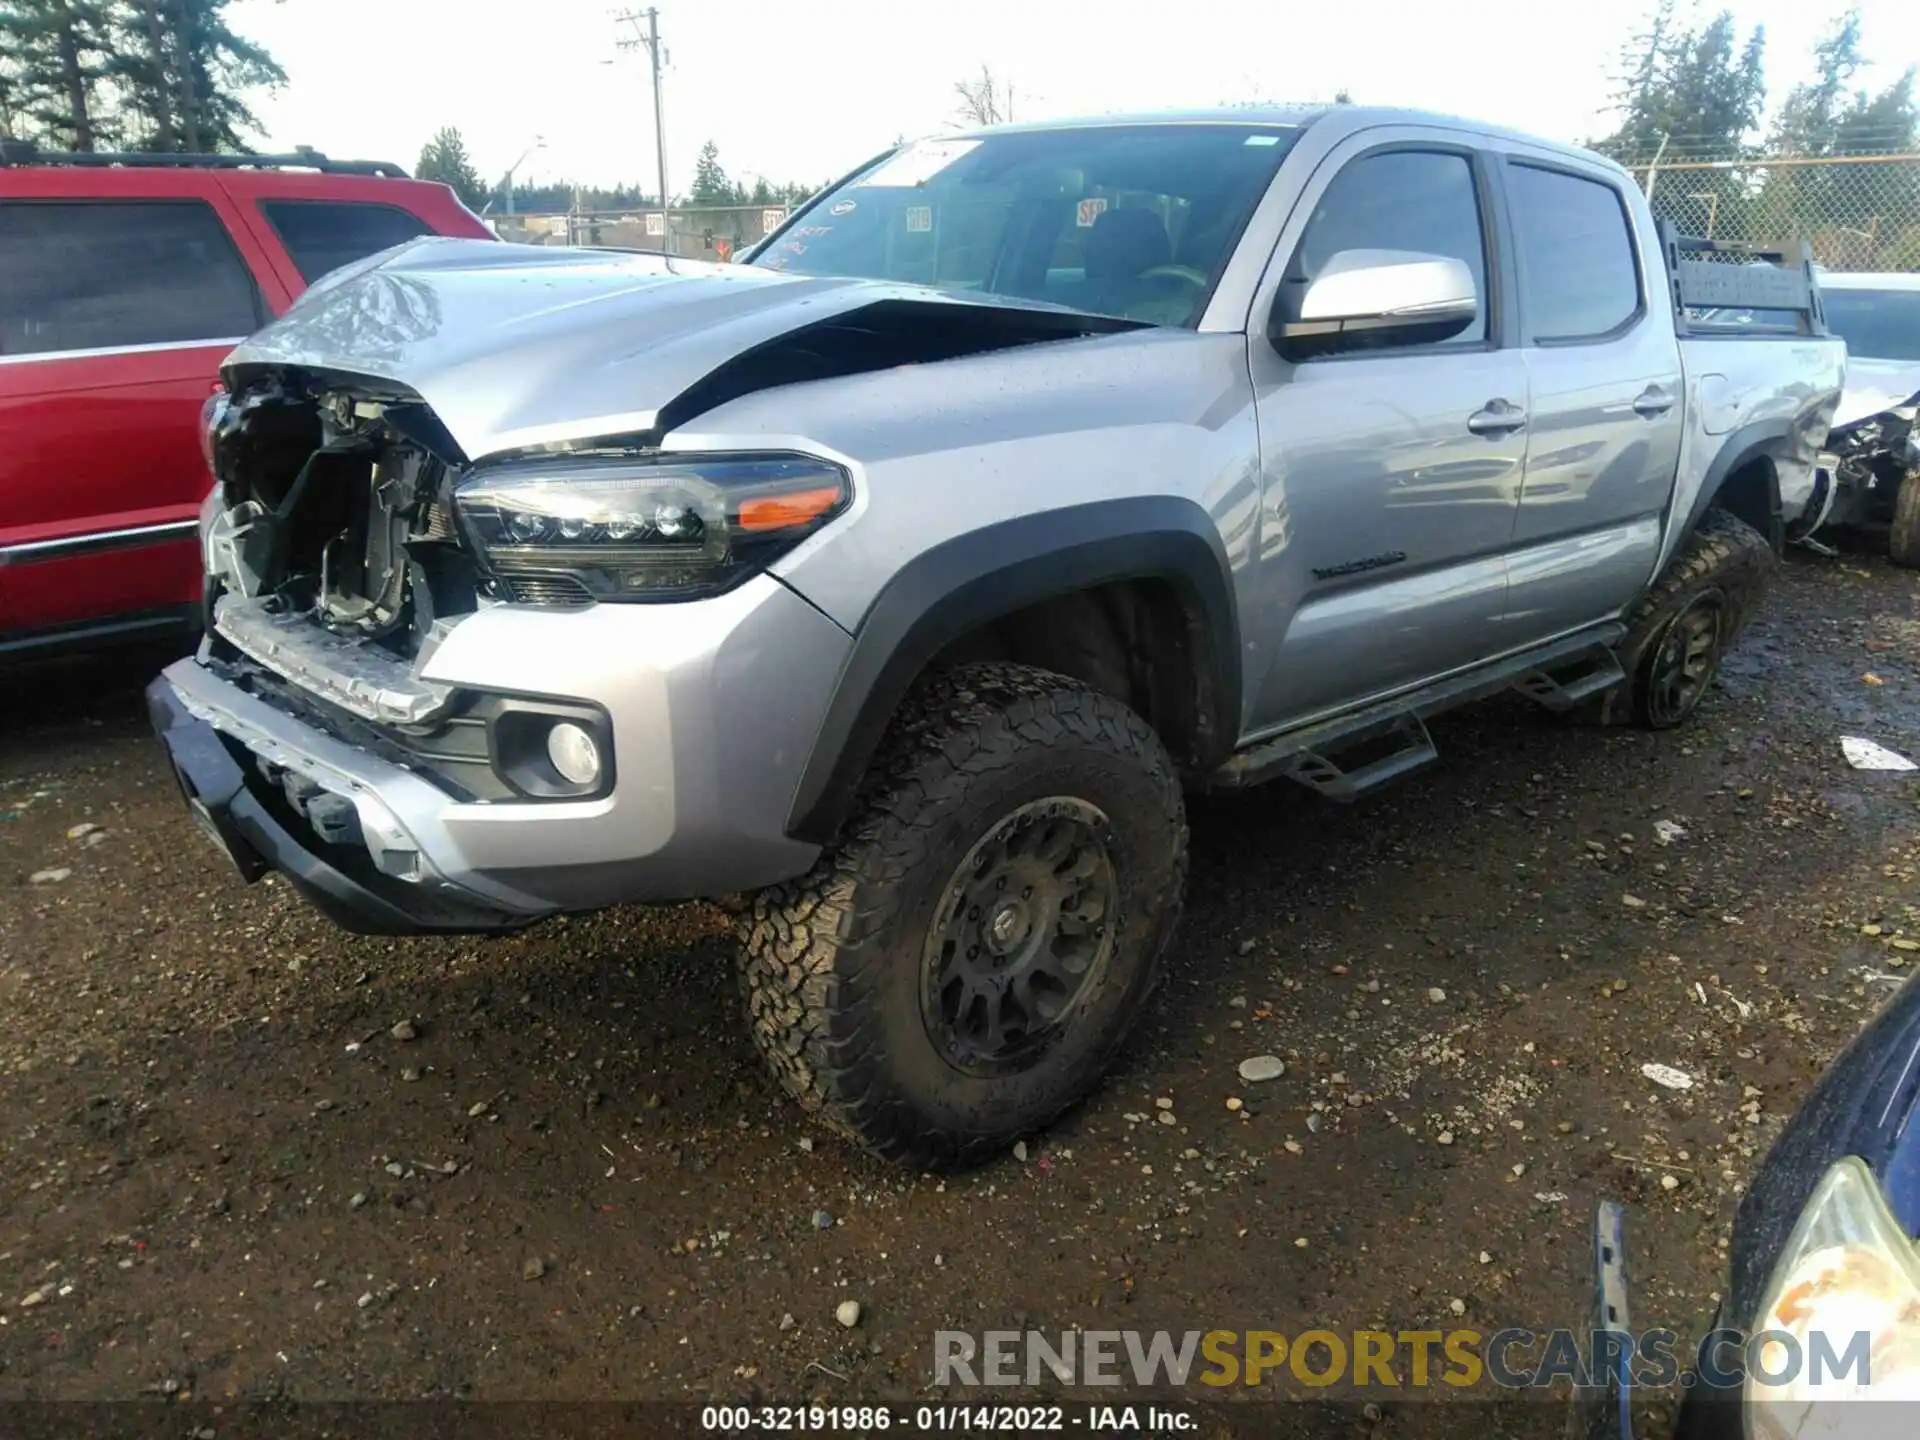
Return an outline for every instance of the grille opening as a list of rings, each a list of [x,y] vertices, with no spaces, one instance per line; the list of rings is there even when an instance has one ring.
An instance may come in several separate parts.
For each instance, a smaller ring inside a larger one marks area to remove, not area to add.
[[[437,621],[470,613],[477,607],[479,575],[453,524],[448,498],[462,457],[433,444],[434,419],[416,396],[294,372],[268,372],[242,383],[213,414],[211,444],[224,510],[209,543],[209,563],[222,589],[262,599],[273,613],[302,617],[336,636],[364,642],[403,660],[418,654]]]
[[[498,582],[512,600],[522,603],[562,607],[584,607],[593,604],[593,596],[578,578],[568,574],[555,572],[549,573],[503,575]]]

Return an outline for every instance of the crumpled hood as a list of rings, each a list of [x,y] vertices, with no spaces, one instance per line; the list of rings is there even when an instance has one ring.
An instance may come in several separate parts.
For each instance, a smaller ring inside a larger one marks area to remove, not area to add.
[[[1844,392],[1830,429],[1836,429],[1909,403],[1920,390],[1920,362],[1848,356]]]
[[[972,311],[1075,313],[885,282],[789,275],[762,268],[635,254],[425,237],[324,277],[282,316],[231,353],[226,366],[231,385],[258,367],[296,366],[388,380],[417,394],[430,406],[470,459],[541,443],[644,432],[653,429],[661,410],[725,363],[788,333],[870,306],[904,302]]]

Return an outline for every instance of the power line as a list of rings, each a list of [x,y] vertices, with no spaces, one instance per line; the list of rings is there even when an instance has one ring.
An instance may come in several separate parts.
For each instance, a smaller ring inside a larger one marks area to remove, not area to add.
[[[661,74],[666,57],[659,30],[657,8],[650,7],[643,12],[626,11],[614,16],[616,23],[628,25],[633,32],[632,38],[617,40],[617,47],[624,52],[644,48],[649,56],[656,139],[657,186],[661,214],[663,249],[671,253],[671,239],[668,220],[670,200],[667,179]],[[645,28],[640,25],[644,18]]]

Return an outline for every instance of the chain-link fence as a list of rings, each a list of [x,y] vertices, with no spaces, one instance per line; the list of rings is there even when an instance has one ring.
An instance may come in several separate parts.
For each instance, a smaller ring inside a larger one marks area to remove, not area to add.
[[[1626,163],[1649,197],[1656,214],[1673,222],[1684,233],[1722,240],[1775,244],[1807,240],[1818,263],[1834,270],[1895,271],[1920,269],[1920,154],[1868,155],[1810,158],[1776,156],[1727,158],[1676,157],[1670,154]]]
[[[659,209],[538,214],[494,215],[489,217],[501,239],[522,243],[591,246],[663,252],[683,257],[725,261],[784,222],[788,211],[780,205],[735,207],[675,207],[664,217]]]

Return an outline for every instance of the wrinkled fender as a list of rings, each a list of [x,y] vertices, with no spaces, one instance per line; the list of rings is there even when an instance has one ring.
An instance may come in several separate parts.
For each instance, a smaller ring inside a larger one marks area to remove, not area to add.
[[[1777,522],[1781,512],[1781,499],[1777,472],[1779,465],[1794,458],[1794,421],[1786,417],[1772,417],[1753,422],[1727,434],[1710,464],[1681,525],[1674,527],[1662,558],[1662,566],[1697,527],[1701,518],[1722,495],[1728,478],[1762,457],[1774,461],[1769,478],[1768,513]],[[1778,544],[1777,525],[1754,525]],[[1756,517],[1741,516],[1753,524]]]
[[[1229,565],[1217,528],[1205,510],[1191,501],[1174,497],[1126,497],[1021,516],[954,538],[917,556],[889,580],[862,619],[791,803],[787,834],[810,843],[830,844],[900,702],[927,665],[954,641],[988,623],[1048,599],[1119,581],[1156,579],[1168,582],[1201,619],[1206,641],[1199,655],[1230,745],[1240,714],[1239,640]]]

